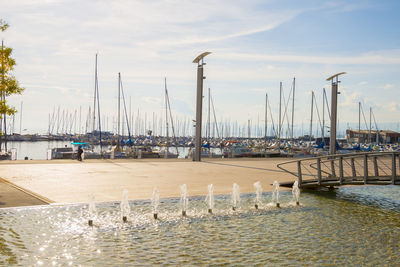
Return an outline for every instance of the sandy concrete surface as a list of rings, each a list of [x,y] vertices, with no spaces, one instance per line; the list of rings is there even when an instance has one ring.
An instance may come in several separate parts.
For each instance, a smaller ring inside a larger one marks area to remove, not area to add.
[[[15,185],[11,184],[4,180],[0,179],[0,208],[14,207],[19,206],[24,206],[41,205],[48,204],[48,201],[43,199],[39,196],[37,196],[31,192],[25,190],[17,187]]]
[[[161,197],[180,197],[180,184],[187,184],[189,196],[207,195],[207,184],[214,184],[214,194],[229,194],[232,190],[232,183],[238,183],[241,193],[254,192],[253,183],[259,180],[262,184],[264,191],[272,191],[271,183],[275,180],[282,182],[292,181],[296,178],[276,168],[277,163],[288,161],[288,158],[264,158],[262,159],[205,159],[201,162],[194,162],[189,160],[171,159],[113,160],[87,160],[83,162],[68,160],[36,161],[9,161],[0,163],[0,177],[18,186],[57,203],[79,203],[88,201],[88,195],[93,193],[97,201],[111,201],[120,200],[124,189],[129,190],[129,199],[149,199],[152,194],[153,188],[157,187]]]

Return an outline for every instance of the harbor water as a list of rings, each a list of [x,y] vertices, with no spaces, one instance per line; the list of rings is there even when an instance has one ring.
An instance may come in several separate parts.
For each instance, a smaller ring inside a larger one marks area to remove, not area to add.
[[[47,150],[53,148],[72,147],[71,141],[38,141],[34,142],[8,142],[8,147],[9,149],[13,148],[17,149],[17,160],[24,160],[26,156],[30,160],[47,160]],[[188,155],[189,147],[178,147],[179,158],[184,158]],[[171,146],[170,151],[176,154],[176,148]],[[93,147],[95,151],[100,151],[100,147],[98,145]],[[102,148],[105,150],[110,149],[106,146]]]
[[[186,217],[182,216],[180,198],[161,199],[157,207],[158,219],[154,219],[150,191],[148,200],[129,201],[129,209],[125,209],[126,222],[122,222],[120,202],[96,203],[96,212],[93,216],[93,226],[88,226],[89,204],[25,207],[0,209],[0,266],[64,266],[68,265],[77,266],[168,265],[172,266],[189,265],[193,266],[214,265],[274,266],[279,265],[292,266],[296,265],[329,266],[394,266],[400,263],[400,186],[361,186],[340,188],[336,191],[315,193],[303,192],[300,198],[300,206],[296,205],[290,192],[280,192],[280,209],[272,204],[272,193],[264,193],[256,198],[260,209],[254,209],[256,194],[242,194],[235,210],[232,210],[231,195],[219,195],[214,197],[212,213],[207,212],[209,205],[204,196],[188,198]]]

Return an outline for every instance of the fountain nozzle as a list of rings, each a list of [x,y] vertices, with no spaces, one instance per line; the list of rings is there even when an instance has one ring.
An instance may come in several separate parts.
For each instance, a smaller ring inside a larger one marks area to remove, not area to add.
[[[234,212],[236,209],[236,207],[233,206],[232,209]]]
[[[91,220],[88,220],[88,224],[89,226],[93,226],[93,220],[89,219]]]
[[[123,218],[122,218],[124,223],[128,222],[127,221],[127,216],[123,216]]]
[[[300,205],[299,201],[296,201],[296,205],[299,206]]]
[[[208,209],[208,213],[210,214],[214,213],[212,211],[212,209]]]
[[[186,211],[184,210],[182,210],[182,216],[185,217],[186,217]]]
[[[157,219],[158,218],[158,214],[156,213],[153,214],[154,219]]]
[[[259,210],[258,209],[258,204],[255,204],[255,209]]]
[[[276,207],[279,208],[280,208],[280,203],[276,203]]]

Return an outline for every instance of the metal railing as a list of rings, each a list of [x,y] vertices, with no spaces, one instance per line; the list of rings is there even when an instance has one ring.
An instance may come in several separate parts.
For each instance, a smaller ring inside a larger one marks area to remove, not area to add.
[[[294,160],[278,164],[278,168],[293,175],[298,179],[299,188],[327,186],[337,186],[351,184],[395,184],[400,185],[400,152],[370,152],[368,153],[340,154]]]

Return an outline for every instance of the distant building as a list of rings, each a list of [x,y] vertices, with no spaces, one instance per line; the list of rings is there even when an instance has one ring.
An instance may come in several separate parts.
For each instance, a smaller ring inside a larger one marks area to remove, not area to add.
[[[400,133],[398,132],[393,131],[389,130],[382,130],[378,131],[378,135],[376,130],[371,130],[371,134],[368,130],[362,130],[361,129],[360,134],[358,130],[348,130],[350,129],[346,130],[346,138],[348,143],[368,143],[370,142],[391,144],[396,143],[400,143]]]

